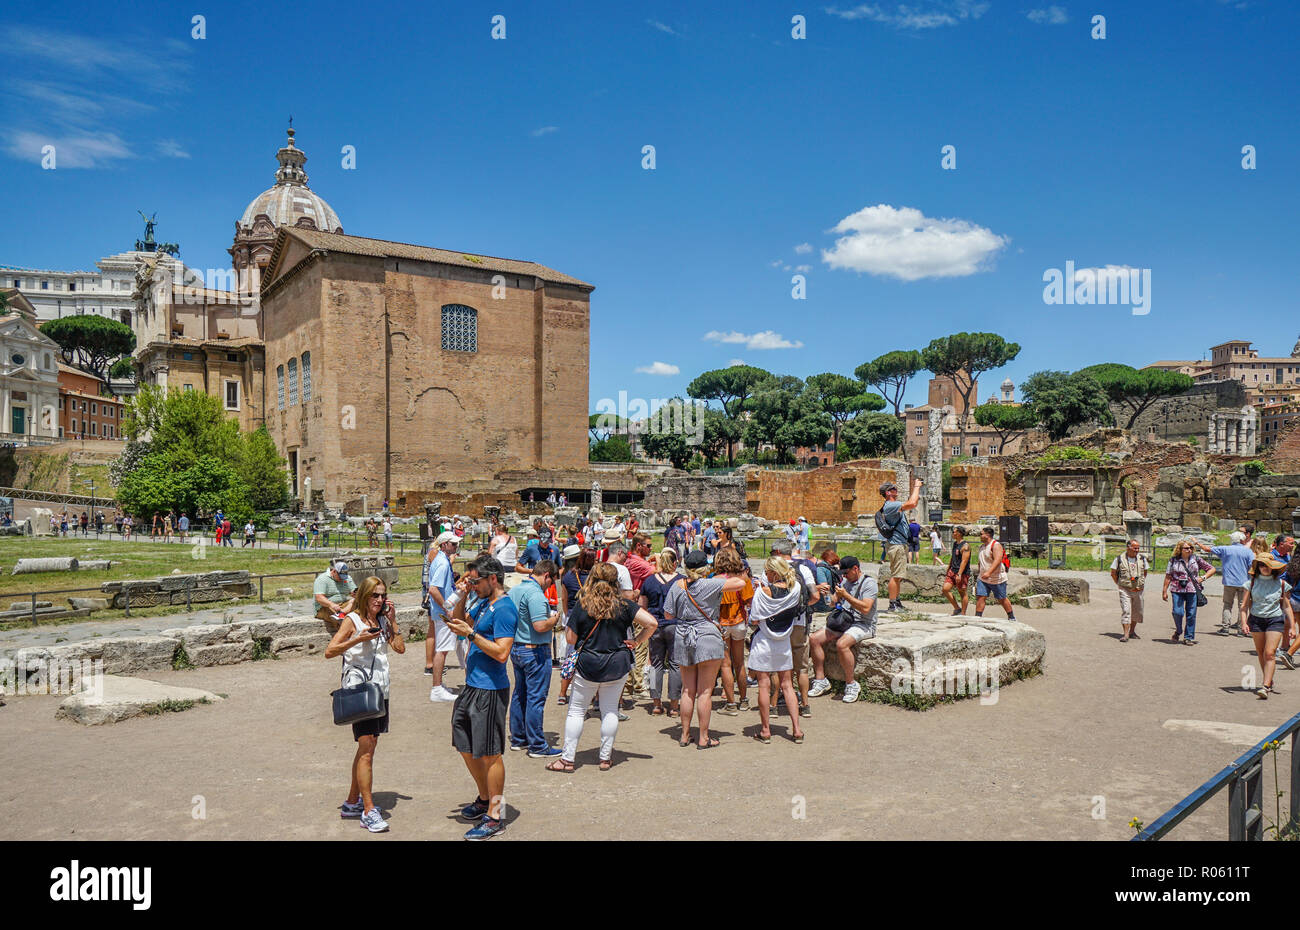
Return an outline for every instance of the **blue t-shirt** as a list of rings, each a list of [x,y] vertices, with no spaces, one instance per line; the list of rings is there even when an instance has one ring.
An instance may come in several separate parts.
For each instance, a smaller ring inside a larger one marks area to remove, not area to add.
[[[646,598],[647,603],[646,610],[659,621],[660,626],[675,624],[676,620],[665,620],[663,610],[664,602],[670,587],[684,576],[674,572],[667,582],[661,581],[657,573],[649,576],[642,581],[640,590],[642,596]]]
[[[437,588],[445,599],[449,598],[455,589],[451,562],[445,552],[439,551],[430,566],[426,588]],[[445,620],[446,613],[431,596],[429,603],[430,617]]]
[[[514,638],[519,618],[515,602],[508,596],[503,596],[492,602],[482,602],[473,616],[475,634],[493,640]],[[466,661],[466,686],[485,690],[501,690],[510,688],[505,662],[498,662],[480,650],[476,644],[471,644]]]
[[[1212,553],[1219,558],[1222,568],[1222,583],[1226,586],[1245,586],[1248,582],[1248,571],[1254,558],[1253,551],[1246,544],[1235,544],[1227,546],[1216,546],[1211,549]]]
[[[1251,606],[1250,611],[1251,615],[1267,619],[1277,618],[1283,616],[1282,600],[1291,593],[1292,588],[1284,578],[1276,575],[1262,576],[1255,577],[1250,586]]]
[[[887,545],[908,545],[910,541],[910,527],[909,522],[902,513],[902,501],[885,501],[881,509],[882,519],[886,526],[893,526],[886,540]]]
[[[507,596],[514,602],[518,615],[518,622],[514,635],[516,645],[526,645],[548,643],[552,633],[542,633],[535,630],[533,623],[547,620],[551,609],[540,584],[530,577],[509,591]]]
[[[535,540],[530,540],[527,544],[524,551],[517,559],[517,565],[531,569],[541,560],[548,559],[559,565],[560,561],[560,554],[551,546],[542,546]]]

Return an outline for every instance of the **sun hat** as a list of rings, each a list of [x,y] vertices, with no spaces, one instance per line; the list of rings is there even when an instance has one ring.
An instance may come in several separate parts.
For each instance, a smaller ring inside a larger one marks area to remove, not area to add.
[[[582,547],[576,544],[572,544],[565,547],[562,552],[562,559],[566,561],[572,559],[578,558],[582,551]]]

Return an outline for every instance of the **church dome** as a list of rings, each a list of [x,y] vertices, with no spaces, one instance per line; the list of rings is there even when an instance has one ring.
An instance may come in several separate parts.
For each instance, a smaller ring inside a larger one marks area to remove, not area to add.
[[[276,172],[276,184],[256,197],[244,211],[239,223],[241,228],[252,228],[258,215],[265,214],[274,226],[305,226],[328,232],[341,232],[342,228],[337,215],[327,202],[307,186],[307,175],[303,169],[307,157],[303,151],[295,147],[294,140],[295,129],[289,128],[287,144],[276,153],[280,167]]]

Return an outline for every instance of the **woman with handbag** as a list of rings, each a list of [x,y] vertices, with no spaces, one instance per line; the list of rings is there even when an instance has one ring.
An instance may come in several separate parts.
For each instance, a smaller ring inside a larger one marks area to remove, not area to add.
[[[369,576],[362,581],[355,598],[356,609],[344,618],[325,651],[326,659],[343,656],[343,690],[365,682],[377,685],[382,692],[382,714],[351,723],[357,747],[351,770],[351,782],[347,798],[341,809],[342,818],[358,818],[370,832],[385,832],[389,826],[372,801],[373,759],[379,735],[389,731],[389,650],[402,655],[406,646],[395,622],[395,606],[386,598],[386,584],[377,576]]]
[[[678,744],[684,748],[690,745],[690,725],[693,716],[698,716],[699,727],[697,749],[715,748],[720,742],[709,736],[712,690],[725,654],[723,635],[719,622],[720,604],[723,591],[742,591],[746,582],[745,578],[732,576],[707,577],[710,572],[707,556],[700,549],[686,553],[684,562],[685,578],[671,586],[664,603],[664,618],[677,624],[673,658],[680,667],[683,689],[681,701],[681,737]]]
[[[798,701],[793,682],[794,659],[791,634],[804,609],[800,598],[801,590],[791,564],[781,557],[770,557],[765,564],[766,583],[755,590],[748,619],[749,626],[756,628],[750,645],[749,668],[756,673],[761,729],[755,737],[762,744],[771,744],[770,714],[770,677],[775,675],[788,707],[798,707]],[[793,742],[801,744],[804,739],[798,713],[791,714]]]
[[[720,669],[725,704],[719,713],[736,717],[740,711],[750,711],[747,693],[747,676],[745,658],[748,611],[754,595],[753,585],[748,576],[748,568],[733,546],[718,553],[713,562],[714,575],[738,577],[744,580],[744,588],[734,592],[724,592],[720,599],[719,620],[722,630],[726,655]],[[739,704],[735,703],[737,689]]]
[[[598,699],[601,714],[600,771],[607,771],[612,765],[612,749],[618,728],[620,696],[634,660],[634,650],[649,639],[657,627],[657,621],[649,612],[621,596],[618,573],[612,563],[597,563],[592,568],[586,583],[579,592],[568,619],[566,636],[570,645],[578,647],[566,660],[565,670],[572,672],[572,695],[565,723],[565,737],[561,757],[545,767],[550,771],[572,773],[578,744],[589,704]],[[638,637],[634,621],[642,626]]]
[[[1162,599],[1168,601],[1173,593],[1172,612],[1175,629],[1171,642],[1177,643],[1185,634],[1184,642],[1188,645],[1195,645],[1195,624],[1198,606],[1205,606],[1208,602],[1203,592],[1203,582],[1216,572],[1214,566],[1195,553],[1195,543],[1190,539],[1184,539],[1175,549],[1168,564],[1162,589]]]

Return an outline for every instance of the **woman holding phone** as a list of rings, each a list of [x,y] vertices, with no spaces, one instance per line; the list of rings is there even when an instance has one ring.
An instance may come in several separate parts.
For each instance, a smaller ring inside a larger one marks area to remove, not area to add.
[[[377,576],[369,576],[362,581],[354,601],[356,609],[344,618],[325,651],[327,660],[342,655],[345,679],[355,671],[352,683],[358,678],[368,678],[380,686],[384,696],[384,716],[353,723],[352,728],[357,747],[351,770],[351,782],[347,798],[341,809],[342,818],[360,818],[362,825],[372,832],[387,832],[388,825],[372,801],[373,759],[379,735],[388,732],[390,679],[388,652],[405,653],[405,644],[395,622],[395,607],[386,598],[386,584]]]

